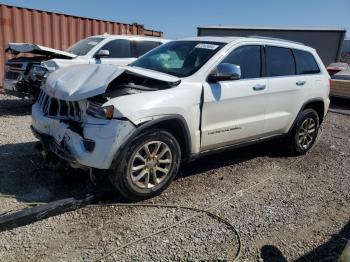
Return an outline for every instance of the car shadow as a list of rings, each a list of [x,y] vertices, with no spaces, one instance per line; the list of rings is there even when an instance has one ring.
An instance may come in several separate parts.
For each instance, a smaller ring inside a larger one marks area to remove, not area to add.
[[[0,195],[6,195],[13,196],[19,202],[25,203],[32,202],[48,202],[65,198],[77,196],[96,190],[96,188],[90,181],[88,172],[79,170],[69,169],[65,171],[51,171],[43,160],[42,156],[39,151],[35,150],[35,142],[23,143],[0,145],[0,160],[1,164],[0,173]]]
[[[0,194],[7,195],[13,195],[19,202],[48,202],[68,197],[77,196],[91,192],[102,190],[111,190],[111,186],[105,176],[100,176],[97,187],[92,184],[89,177],[89,172],[76,169],[71,169],[64,171],[52,171],[48,169],[39,152],[34,150],[35,142],[29,142],[27,143],[21,143],[0,145],[0,159],[1,163],[0,172]],[[279,139],[270,141],[206,156],[190,163],[182,163],[177,179],[198,175],[207,171],[214,170],[221,167],[233,165],[249,161],[255,158],[260,157],[280,158],[288,156],[283,144]],[[26,114],[30,109],[30,102],[26,101],[11,99],[0,100],[0,116],[5,111],[13,115],[19,115]],[[114,193],[110,195],[110,201],[115,202],[124,202],[126,201]],[[335,101],[335,105],[341,105],[345,101]]]
[[[252,145],[244,147],[233,149],[224,152],[218,153],[214,153],[210,155],[205,156],[194,161],[189,163],[185,163],[181,165],[179,174],[176,178],[182,178],[194,175],[226,166],[234,165],[248,161],[258,157],[264,157],[277,158],[284,157],[288,156],[285,146],[280,138],[275,140],[273,140]]]
[[[350,239],[350,220],[337,234],[332,235],[332,237],[326,242],[307,253],[304,254],[294,261],[300,262],[309,261],[338,261],[343,251],[347,244],[347,240]],[[266,245],[261,248],[261,257],[264,262],[273,262],[278,261],[283,262],[288,261],[283,254],[276,246],[270,245]]]
[[[10,99],[0,99],[0,116],[19,116],[30,115],[31,113],[31,107],[33,103],[33,101],[28,99],[12,99],[8,98]]]
[[[16,198],[20,202],[48,202],[70,197],[77,197],[87,193],[103,191],[113,191],[105,173],[96,173],[97,179],[97,185],[91,184],[89,172],[78,169],[74,169],[70,168],[63,171],[56,171],[49,169],[40,152],[35,149],[36,142],[21,143],[0,145],[0,160],[1,164],[0,173],[0,195],[10,195]],[[202,172],[228,165],[233,165],[244,162],[259,156],[266,156],[276,157],[281,155],[281,151],[271,140],[271,142],[234,150],[202,158],[188,164],[182,164],[177,178],[182,178],[197,175]],[[108,195],[109,201],[116,202],[126,202],[119,195],[113,192]]]
[[[350,99],[335,97],[331,97],[330,102],[331,100],[330,107],[332,109],[350,109]]]

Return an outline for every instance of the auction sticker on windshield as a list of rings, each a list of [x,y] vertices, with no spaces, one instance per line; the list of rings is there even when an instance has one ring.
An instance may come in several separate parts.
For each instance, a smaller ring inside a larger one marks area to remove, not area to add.
[[[217,47],[218,49],[218,45],[204,43],[200,43],[196,45],[195,48],[200,48],[204,49],[215,50]]]

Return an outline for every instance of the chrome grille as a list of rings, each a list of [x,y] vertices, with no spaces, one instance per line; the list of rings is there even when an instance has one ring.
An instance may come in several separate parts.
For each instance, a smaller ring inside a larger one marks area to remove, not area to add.
[[[5,72],[5,79],[16,80],[17,80],[20,74],[19,72],[10,71],[6,71],[8,72]]]
[[[21,69],[23,65],[20,63],[7,63],[7,66],[8,64],[10,68],[14,68]]]
[[[42,90],[38,98],[37,102],[45,114],[49,117],[67,120],[80,121],[81,119],[81,110],[78,102],[66,101],[58,99],[51,97],[48,95],[43,91]]]
[[[20,75],[22,75],[24,71],[22,70],[23,64],[21,63],[12,63],[8,62],[6,63],[5,72],[5,79],[14,80],[18,80]]]

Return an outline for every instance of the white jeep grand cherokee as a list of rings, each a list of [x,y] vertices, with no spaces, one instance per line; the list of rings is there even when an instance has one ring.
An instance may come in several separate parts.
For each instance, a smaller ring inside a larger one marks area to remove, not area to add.
[[[53,154],[73,167],[108,170],[113,186],[126,198],[137,200],[155,196],[165,189],[177,174],[181,161],[189,161],[206,154],[282,136],[287,143],[286,149],[292,154],[302,154],[308,151],[313,145],[329,105],[329,76],[322,62],[314,49],[301,44],[281,40],[261,38],[198,37],[167,43],[151,51],[128,66],[120,67],[109,65],[83,65],[60,69],[49,76],[36,103],[32,109],[32,128],[47,154]]]

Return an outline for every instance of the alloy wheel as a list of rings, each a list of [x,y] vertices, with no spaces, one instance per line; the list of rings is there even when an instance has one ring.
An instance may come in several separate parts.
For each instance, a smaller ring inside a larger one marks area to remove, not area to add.
[[[142,189],[147,189],[152,188],[156,186],[161,183],[168,176],[172,166],[172,154],[170,149],[168,145],[161,141],[150,141],[139,146],[132,156],[128,172],[131,178],[132,183],[136,186]]]
[[[299,129],[298,136],[298,140],[299,146],[303,148],[303,149],[307,149],[312,143],[314,139],[316,131],[316,123],[314,119],[310,117],[308,118],[306,118],[302,123]]]

